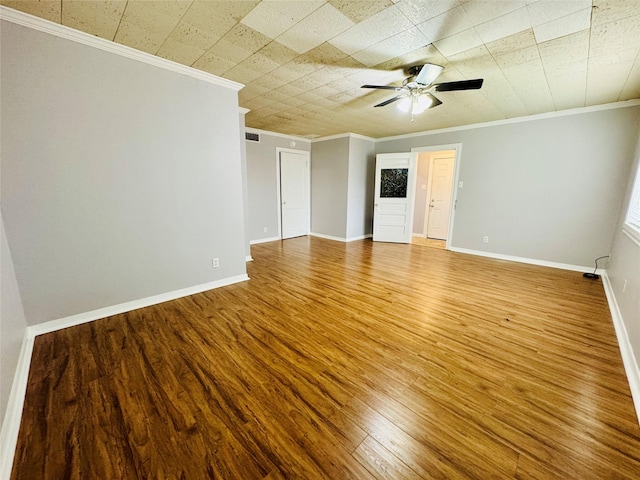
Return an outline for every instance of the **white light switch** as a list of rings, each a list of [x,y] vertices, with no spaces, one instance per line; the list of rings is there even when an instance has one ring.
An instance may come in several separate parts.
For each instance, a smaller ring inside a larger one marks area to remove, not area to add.
[[[427,189],[427,185],[426,184],[422,184],[421,187],[422,190],[426,190]]]

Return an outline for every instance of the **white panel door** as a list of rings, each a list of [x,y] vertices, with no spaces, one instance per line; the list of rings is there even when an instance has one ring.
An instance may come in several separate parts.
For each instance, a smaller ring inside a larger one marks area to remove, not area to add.
[[[445,156],[441,156],[433,155],[429,173],[430,195],[428,207],[427,238],[432,238],[446,240],[448,235],[450,211],[451,207],[452,186],[454,171],[454,157],[449,155]]]
[[[411,243],[412,231],[417,153],[396,153],[392,154],[378,154],[376,158],[374,220],[373,241],[405,243]]]
[[[309,221],[308,154],[304,153],[284,152],[280,153],[280,189],[281,211],[281,234],[283,239],[307,235],[309,230]]]

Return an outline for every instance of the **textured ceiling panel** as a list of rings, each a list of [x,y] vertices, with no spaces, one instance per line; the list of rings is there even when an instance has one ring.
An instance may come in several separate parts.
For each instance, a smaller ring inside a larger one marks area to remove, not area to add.
[[[0,4],[247,85],[239,93],[240,106],[251,109],[245,118],[248,126],[289,134],[323,136],[349,131],[375,137],[394,135],[640,98],[640,0],[289,0],[171,0],[0,0]],[[477,78],[485,79],[481,90],[439,92],[435,94],[444,104],[413,117],[398,110],[394,104],[378,108],[372,106],[396,95],[394,91],[359,88],[364,84],[401,86],[408,76],[408,67],[429,62],[445,67],[435,83]]]

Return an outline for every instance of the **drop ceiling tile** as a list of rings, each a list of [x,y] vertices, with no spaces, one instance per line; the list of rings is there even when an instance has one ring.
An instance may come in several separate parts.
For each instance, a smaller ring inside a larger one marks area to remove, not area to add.
[[[239,99],[241,103],[249,100],[258,96],[261,96],[270,91],[269,89],[255,85],[255,81],[243,88],[239,92]]]
[[[532,26],[536,26],[551,22],[583,10],[592,8],[592,0],[539,0],[527,6]]]
[[[498,56],[537,45],[535,39],[532,29],[528,29],[486,44],[486,47],[491,54],[495,56]]]
[[[593,10],[592,23],[594,25],[598,25],[624,19],[628,17],[639,15],[640,9],[640,0],[598,0],[596,6]]]
[[[429,40],[433,42],[461,32],[469,29],[474,26],[468,18],[462,6],[459,6],[419,24],[418,27]]]
[[[404,54],[426,45],[429,41],[416,26],[363,50],[352,55],[356,60],[367,66],[372,66],[380,64],[388,60]]]
[[[222,75],[226,71],[233,67],[236,63],[236,62],[220,57],[208,51],[192,64],[194,68],[217,75]]]
[[[194,47],[169,38],[165,41],[156,54],[157,56],[185,65],[191,66],[206,53],[205,49]]]
[[[309,0],[307,1],[265,1],[261,2],[241,20],[243,24],[273,39],[277,37],[317,9],[323,5],[324,1],[316,0]]]
[[[625,63],[610,65],[605,68],[589,68],[587,79],[587,88],[586,99],[587,105],[617,102],[632,69],[632,63]]]
[[[539,25],[533,27],[534,32],[536,39],[539,43],[572,34],[580,31],[589,29],[590,25],[590,20],[591,8],[587,8],[579,11],[567,16]]]
[[[538,44],[539,51],[545,65],[560,65],[577,60],[586,59],[589,53],[589,31],[581,31],[576,33],[562,37]]]
[[[329,43],[350,55],[377,43],[382,40],[390,37],[414,26],[402,13],[398,8],[394,5],[363,21],[350,28],[344,32],[330,40]]]
[[[469,19],[474,26],[485,23],[519,9],[527,6],[523,0],[470,0],[462,5]]]
[[[297,52],[302,54],[320,45],[343,32],[354,25],[352,21],[329,4],[325,4],[278,37],[278,41],[284,45]]]
[[[457,92],[449,92],[454,93],[463,101],[462,94],[469,96],[473,93],[477,94],[480,93],[490,100],[490,102],[508,118],[527,115],[528,111],[508,81],[504,78],[500,79],[494,79],[490,82],[485,82],[481,90],[477,91]],[[475,101],[472,97],[470,100]]]
[[[304,64],[319,65],[319,66],[336,64],[341,60],[347,57],[345,53],[339,49],[328,43],[324,43],[298,56],[295,60],[296,63]]]
[[[585,106],[585,102],[587,75],[587,60],[584,59],[564,68],[557,68],[550,71],[545,67],[545,73],[550,90],[553,97],[556,110],[560,110]]]
[[[590,53],[595,56],[598,56],[610,54],[620,49],[636,48],[640,48],[640,12],[638,15],[607,23],[594,26],[591,31],[591,36]]]
[[[190,26],[199,29],[204,32],[209,31],[211,36],[215,37],[216,39],[221,37],[238,22],[232,15],[225,12],[223,7],[233,2],[209,2],[202,0],[195,0],[181,19],[179,23],[186,23]],[[246,5],[252,5],[252,2],[247,2]]]
[[[390,6],[394,3],[390,0],[371,0],[367,1],[357,0],[329,0],[329,3],[343,14],[349,18],[355,23],[358,23],[372,16]]]
[[[476,31],[485,44],[525,31],[529,30],[531,27],[527,9],[524,7],[506,14],[502,16],[476,26]]]
[[[113,40],[125,8],[126,4],[126,0],[115,0],[100,2],[93,2],[70,0],[66,0],[62,12],[62,23],[67,26],[79,30],[110,40]]]
[[[257,78],[260,78],[263,74],[250,67],[243,65],[244,61],[231,68],[224,73],[224,78],[240,83],[244,85],[253,81]]]
[[[511,53],[507,53],[500,55],[494,57],[499,67],[503,69],[537,60],[540,63],[540,57],[538,49],[535,45],[524,49],[517,50]]]
[[[35,2],[29,2],[22,0],[1,0],[0,4],[28,14],[29,14],[57,23],[61,23],[61,0],[43,0]]]
[[[169,2],[158,0],[129,0],[122,19],[124,21],[141,26],[150,30],[166,32],[167,36],[173,29],[191,5],[192,0],[178,0]]]
[[[294,97],[301,94],[305,92],[305,89],[299,86],[294,82],[284,85],[273,91],[275,91],[281,94],[286,98]]]
[[[116,43],[122,44],[150,54],[155,54],[165,40],[167,36],[166,32],[151,30],[134,23],[130,23],[122,20],[118,29],[115,40]]]
[[[240,23],[238,23],[208,51],[222,58],[238,63],[242,61],[271,42],[270,38]]]
[[[270,90],[276,89],[294,80],[289,70],[284,66],[272,71],[269,75],[265,75],[259,78],[250,84],[250,86],[262,87],[266,88]]]
[[[631,70],[628,78],[624,86],[619,99],[621,101],[632,99],[640,98],[640,56],[638,56]]]
[[[209,29],[205,29],[194,25],[188,22],[183,19],[172,32],[167,39],[175,44],[181,44],[200,50],[206,51],[214,45],[228,30],[221,31],[217,31]],[[158,52],[162,52],[162,47]]]
[[[403,0],[396,3],[397,6],[412,23],[417,25],[447,12],[447,13],[458,6],[458,0]]]
[[[264,57],[256,56],[254,55],[239,63],[224,73],[224,77],[243,84],[246,84],[276,69],[280,65]]]
[[[298,53],[290,49],[276,41],[272,41],[260,50],[257,53],[279,64],[280,65],[284,65],[298,56]]]
[[[470,49],[474,48],[483,44],[481,39],[473,28],[469,29],[438,41],[434,42],[434,44],[439,51],[446,57],[452,56]]]

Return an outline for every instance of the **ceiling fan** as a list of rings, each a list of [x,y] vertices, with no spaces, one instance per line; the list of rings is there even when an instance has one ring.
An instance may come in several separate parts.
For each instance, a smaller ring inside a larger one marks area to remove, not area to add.
[[[402,86],[364,85],[360,88],[395,90],[399,95],[373,106],[380,107],[399,101],[398,108],[407,112],[411,112],[413,122],[413,114],[421,113],[427,109],[435,107],[443,103],[431,93],[434,92],[441,92],[480,89],[483,83],[483,79],[477,79],[437,83],[433,83],[443,70],[442,66],[427,63],[423,65],[414,65],[407,70],[410,76],[404,81]]]

